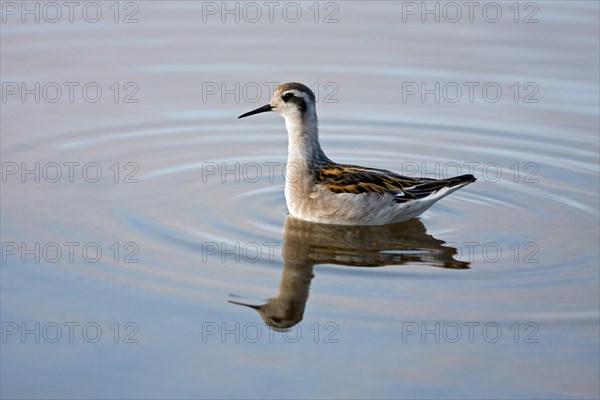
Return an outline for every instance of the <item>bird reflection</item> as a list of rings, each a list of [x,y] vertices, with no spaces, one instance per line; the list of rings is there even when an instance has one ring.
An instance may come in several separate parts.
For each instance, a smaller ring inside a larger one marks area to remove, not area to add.
[[[421,220],[415,219],[399,223],[379,226],[353,226],[322,224],[304,221],[288,216],[284,223],[282,256],[284,261],[278,296],[269,299],[263,304],[258,305],[233,295],[228,302],[255,308],[269,327],[281,330],[291,328],[302,320],[313,274],[314,264],[333,264],[351,267],[377,267],[389,265],[420,264],[443,268],[460,269],[468,269],[470,263],[453,259],[457,252],[454,247],[444,246],[445,242],[428,234]]]

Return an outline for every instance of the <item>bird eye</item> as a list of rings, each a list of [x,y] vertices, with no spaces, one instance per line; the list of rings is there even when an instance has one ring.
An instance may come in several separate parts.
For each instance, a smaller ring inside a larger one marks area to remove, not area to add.
[[[294,97],[294,94],[292,93],[287,93],[283,95],[282,98],[285,102],[289,101],[290,99]]]

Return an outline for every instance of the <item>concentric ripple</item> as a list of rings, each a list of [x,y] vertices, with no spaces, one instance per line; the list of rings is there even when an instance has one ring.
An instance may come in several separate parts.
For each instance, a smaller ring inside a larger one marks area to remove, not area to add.
[[[120,183],[90,199],[101,215],[93,230],[109,241],[135,242],[139,247],[141,264],[125,265],[119,270],[101,272],[110,279],[153,288],[193,296],[220,296],[236,279],[260,292],[260,276],[273,268],[280,269],[283,223],[287,214],[283,192],[287,140],[280,121],[238,124],[216,119],[170,126],[143,126],[66,135],[52,142],[53,154],[45,154],[49,158],[66,160],[75,152],[79,160],[92,160],[106,166],[117,160],[137,166],[133,184]],[[385,168],[409,175],[439,178],[471,172],[478,178],[477,182],[445,199],[421,217],[426,227],[445,241],[458,244],[475,240],[498,243],[505,248],[512,244],[500,234],[502,226],[486,226],[490,214],[505,214],[508,221],[516,214],[521,215],[523,243],[540,242],[538,226],[550,212],[593,215],[593,193],[577,187],[565,187],[560,175],[577,173],[584,179],[592,179],[594,157],[591,149],[576,149],[578,162],[573,162],[571,149],[552,143],[539,145],[536,136],[471,128],[413,124],[403,122],[364,120],[348,121],[335,120],[322,123],[322,144],[335,161]],[[60,237],[63,229],[60,225],[46,225],[42,236]],[[30,152],[49,148],[44,141],[24,147]],[[77,185],[68,189],[75,195],[90,188]],[[241,268],[255,278],[237,274]],[[89,226],[81,226],[79,233],[89,231]],[[247,129],[261,133],[249,135]],[[371,134],[363,135],[368,126]],[[70,231],[79,231],[70,224]]]

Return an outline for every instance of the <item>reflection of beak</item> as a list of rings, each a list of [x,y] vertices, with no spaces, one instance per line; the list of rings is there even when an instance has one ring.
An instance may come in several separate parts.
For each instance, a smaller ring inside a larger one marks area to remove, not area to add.
[[[254,302],[251,300],[247,300],[240,296],[235,295],[230,293],[229,296],[228,302],[233,304],[246,306],[252,308],[256,310],[259,310],[261,306],[255,301]],[[256,303],[254,304],[251,303]]]
[[[256,114],[270,111],[274,108],[269,104],[267,104],[263,106],[252,111],[246,113],[239,116],[238,119],[242,118]]]
[[[256,310],[259,310],[260,308],[260,306],[256,305],[248,304],[241,302],[230,300],[228,300],[228,302],[233,304],[246,306],[252,308]]]

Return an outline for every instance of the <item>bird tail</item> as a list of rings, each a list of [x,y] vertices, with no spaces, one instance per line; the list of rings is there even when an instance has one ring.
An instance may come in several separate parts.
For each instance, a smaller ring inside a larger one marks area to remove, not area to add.
[[[443,180],[448,182],[448,186],[451,187],[459,185],[463,185],[471,183],[476,181],[477,180],[473,175],[469,174],[464,174],[466,175],[455,176],[457,177],[450,178]]]
[[[429,196],[435,193],[444,194],[439,198],[443,197],[464,186],[475,181],[476,179],[473,175],[469,174],[446,179],[431,179],[425,180],[421,183],[415,186],[415,188],[407,190],[415,199],[421,199]]]

